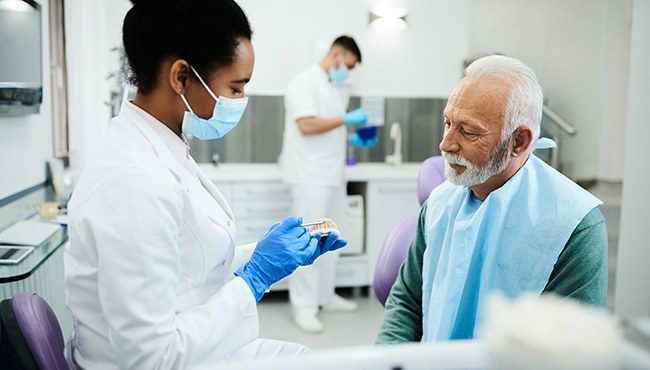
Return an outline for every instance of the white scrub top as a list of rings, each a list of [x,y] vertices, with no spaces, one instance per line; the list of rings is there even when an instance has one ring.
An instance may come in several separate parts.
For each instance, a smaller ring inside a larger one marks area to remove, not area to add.
[[[282,152],[279,161],[283,171],[283,178],[286,183],[293,184],[315,184],[331,186],[340,186],[344,180],[344,172],[347,137],[347,131],[345,125],[322,134],[312,135],[302,135],[295,120],[301,118],[313,116],[321,118],[331,118],[343,116],[347,107],[347,102],[338,89],[329,82],[328,74],[318,65],[314,65],[295,78],[290,84],[285,95],[285,121]]]
[[[213,364],[256,339],[259,331],[256,303],[251,291],[243,280],[233,275],[235,228],[232,211],[219,191],[200,170],[192,173],[174,158],[162,139],[129,102],[125,103],[119,115],[111,121],[102,142],[86,165],[69,204],[69,243],[64,250],[66,303],[73,316],[74,333],[67,345],[68,361],[87,369],[182,369],[204,364]]]

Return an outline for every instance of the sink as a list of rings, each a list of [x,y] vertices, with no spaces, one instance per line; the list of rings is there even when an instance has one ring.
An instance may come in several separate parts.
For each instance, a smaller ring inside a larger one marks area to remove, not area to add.
[[[385,158],[385,163],[396,166],[401,164],[402,162],[401,142],[402,138],[401,130],[401,126],[399,122],[393,122],[390,128],[389,136],[394,142],[393,146],[394,150],[393,154],[387,155]]]

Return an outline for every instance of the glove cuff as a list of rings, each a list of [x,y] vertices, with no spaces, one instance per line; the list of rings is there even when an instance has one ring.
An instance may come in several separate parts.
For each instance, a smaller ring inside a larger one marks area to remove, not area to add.
[[[269,289],[269,285],[260,280],[254,267],[250,265],[250,262],[247,262],[234,272],[235,275],[241,277],[247,284],[251,290],[258,304],[265,292]]]

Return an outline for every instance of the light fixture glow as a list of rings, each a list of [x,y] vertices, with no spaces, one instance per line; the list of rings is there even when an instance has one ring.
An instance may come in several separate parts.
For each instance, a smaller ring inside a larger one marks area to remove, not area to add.
[[[369,13],[369,27],[376,29],[392,29],[390,30],[405,29],[409,27],[406,20],[407,14],[407,9],[403,8],[378,8],[376,9],[372,9]]]

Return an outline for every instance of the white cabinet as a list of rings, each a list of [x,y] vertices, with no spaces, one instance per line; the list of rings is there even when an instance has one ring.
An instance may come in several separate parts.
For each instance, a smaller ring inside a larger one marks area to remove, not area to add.
[[[368,274],[369,281],[371,284],[377,259],[385,238],[393,227],[404,218],[410,215],[418,213],[420,208],[417,198],[417,184],[416,180],[383,181],[378,179],[367,182],[366,197],[366,252],[368,260]]]
[[[338,261],[335,285],[342,287],[356,287],[367,286],[371,284],[371,281],[367,281],[368,261],[367,255],[341,255]]]
[[[274,223],[282,220],[291,213],[291,192],[289,187],[278,180],[276,181],[268,180],[263,182],[249,183],[232,183],[232,197],[230,203],[236,220],[237,230],[237,239],[236,244],[239,245],[257,241],[262,234]]]

